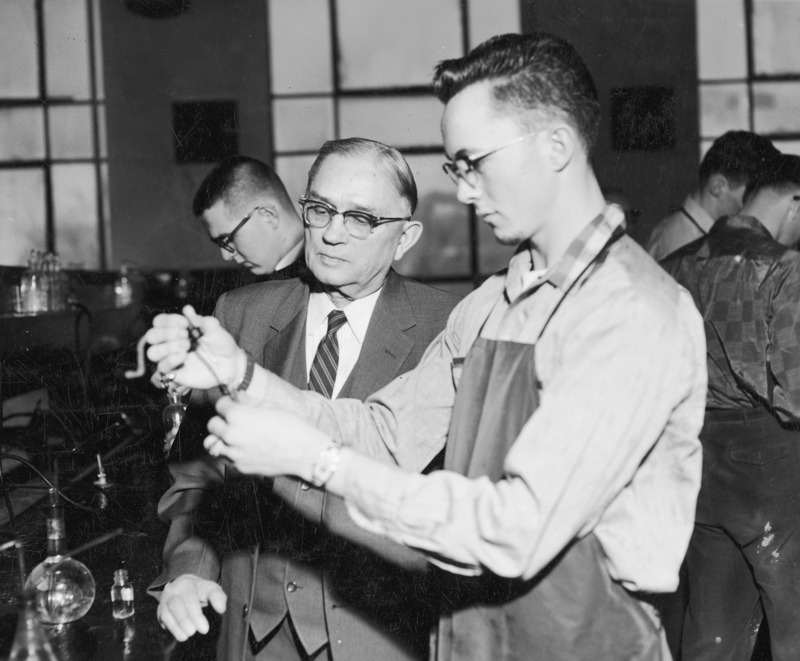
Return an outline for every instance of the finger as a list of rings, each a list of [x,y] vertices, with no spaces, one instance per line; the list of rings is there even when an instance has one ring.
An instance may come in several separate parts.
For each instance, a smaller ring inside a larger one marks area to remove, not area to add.
[[[208,587],[207,598],[208,602],[217,613],[222,614],[226,611],[227,600],[227,596],[223,589],[218,584],[214,583]]]
[[[204,446],[208,453],[213,457],[227,456],[227,448],[223,441],[218,436],[210,435],[204,439]]]
[[[190,346],[189,338],[184,336],[183,338],[173,339],[153,344],[151,343],[147,350],[147,358],[154,362],[158,362],[164,358],[174,354],[184,356],[189,352]]]
[[[229,417],[232,411],[236,408],[237,404],[232,397],[224,396],[217,401],[215,407],[218,413],[227,420]]]
[[[202,613],[202,607],[199,598],[195,591],[191,597],[185,594],[180,597],[174,597],[168,600],[167,605],[177,624],[183,632],[188,638],[198,632],[205,633],[208,631],[208,623]]]
[[[172,613],[170,608],[164,603],[159,605],[157,612],[157,620],[161,623],[163,628],[167,629],[179,642],[183,642],[187,640],[189,636],[178,623]]]
[[[187,319],[182,314],[170,313],[160,313],[154,317],[152,324],[153,328],[172,328],[176,327],[185,329],[188,325]]]
[[[226,436],[229,426],[225,419],[219,416],[214,416],[207,422],[207,428],[209,433],[220,438],[225,443],[229,442]]]
[[[188,322],[190,324],[194,326],[199,326],[201,322],[202,318],[195,310],[192,305],[187,305],[182,308],[182,315]]]

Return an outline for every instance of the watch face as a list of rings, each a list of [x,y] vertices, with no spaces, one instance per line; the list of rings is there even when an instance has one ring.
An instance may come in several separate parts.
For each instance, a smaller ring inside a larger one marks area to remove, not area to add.
[[[312,467],[312,482],[314,486],[321,487],[325,485],[331,478],[338,468],[340,457],[340,449],[337,445],[330,443],[320,450]]]

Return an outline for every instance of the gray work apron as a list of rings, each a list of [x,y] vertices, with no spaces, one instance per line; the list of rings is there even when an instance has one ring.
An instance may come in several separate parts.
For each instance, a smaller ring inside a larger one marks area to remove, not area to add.
[[[507,579],[488,573],[478,577],[461,577],[441,571],[442,604],[448,607],[441,617],[434,649],[439,661],[474,660],[576,661],[585,660],[657,660],[662,658],[663,645],[658,628],[640,603],[609,576],[598,539],[592,533],[574,542],[531,580]],[[459,380],[443,467],[471,478],[486,476],[495,482],[503,478],[503,462],[523,426],[538,407],[541,385],[536,377],[534,345],[478,338],[467,354]]]

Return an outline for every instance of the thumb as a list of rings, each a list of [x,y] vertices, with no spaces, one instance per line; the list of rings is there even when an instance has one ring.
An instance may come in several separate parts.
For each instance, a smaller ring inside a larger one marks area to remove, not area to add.
[[[209,581],[209,584],[206,591],[206,599],[217,613],[222,614],[226,611],[227,596],[221,587],[217,583]]]

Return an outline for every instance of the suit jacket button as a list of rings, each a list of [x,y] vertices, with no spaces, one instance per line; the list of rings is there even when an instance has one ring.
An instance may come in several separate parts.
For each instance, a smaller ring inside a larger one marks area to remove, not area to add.
[[[242,610],[242,620],[246,619],[249,611],[249,607],[248,604],[244,604]]]
[[[306,491],[310,490],[310,486],[307,482],[303,481],[302,481],[300,486],[301,490]]]
[[[290,581],[287,585],[286,588],[287,592],[292,593],[297,590],[297,585],[294,581]]]

